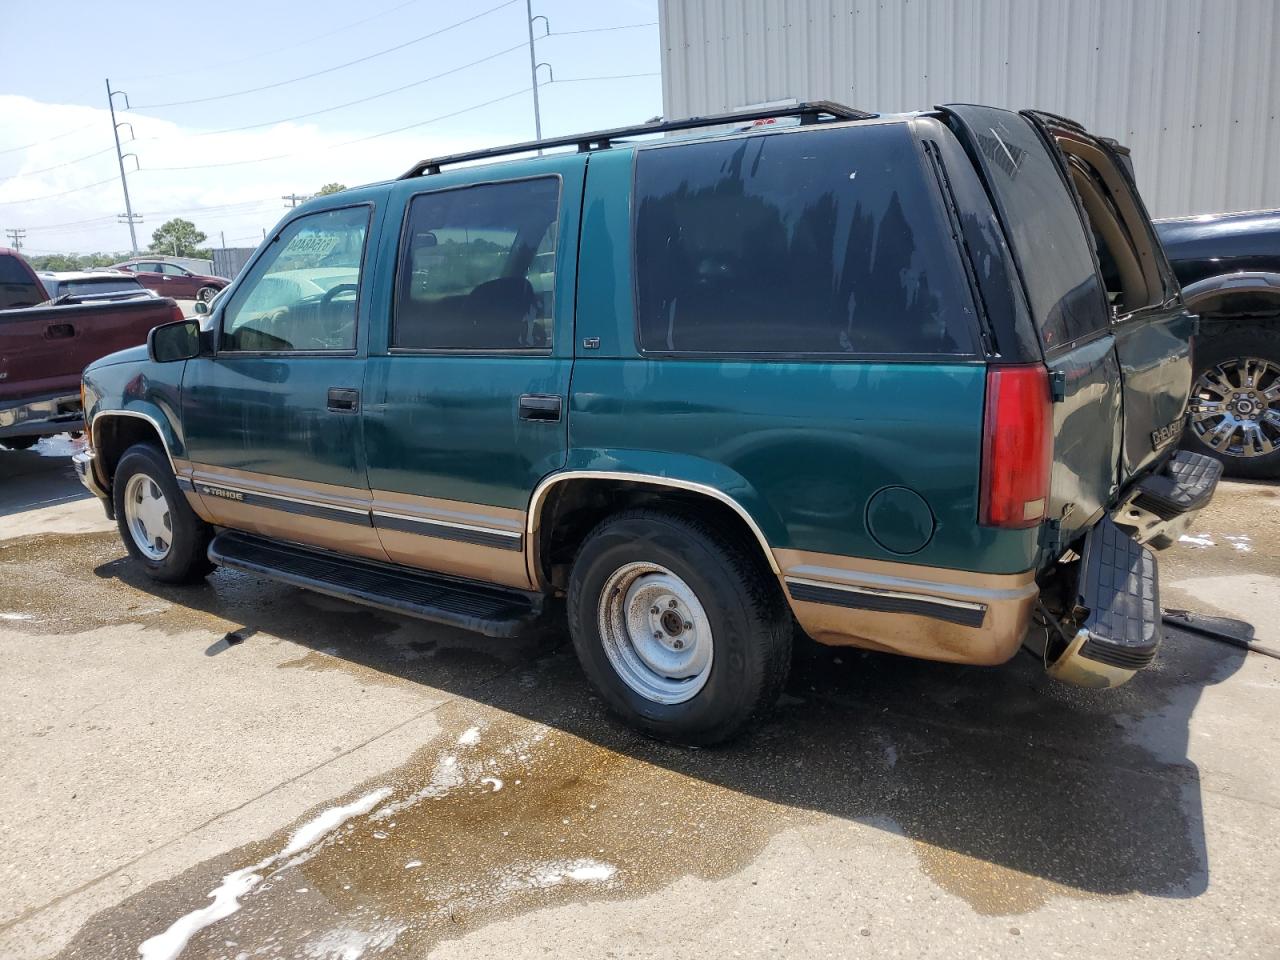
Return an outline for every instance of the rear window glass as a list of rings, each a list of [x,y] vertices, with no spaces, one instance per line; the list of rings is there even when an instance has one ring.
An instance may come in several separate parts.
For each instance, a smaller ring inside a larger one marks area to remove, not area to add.
[[[45,299],[44,293],[16,257],[4,255],[0,257],[0,309],[10,309],[38,304]]]
[[[1109,314],[1090,245],[1072,194],[1043,142],[1027,119],[1004,111],[982,108],[965,108],[965,120],[972,126],[986,177],[995,197],[1006,232],[1021,269],[1033,318],[1046,349],[1090,334],[1109,325]]]
[[[57,295],[88,296],[124,292],[138,293],[144,289],[135,278],[104,278],[102,279],[86,279],[57,282]]]
[[[915,144],[906,125],[888,124],[765,135],[643,149],[636,160],[636,261],[640,343],[646,351],[765,355],[972,354],[971,298],[949,229],[940,217]]]

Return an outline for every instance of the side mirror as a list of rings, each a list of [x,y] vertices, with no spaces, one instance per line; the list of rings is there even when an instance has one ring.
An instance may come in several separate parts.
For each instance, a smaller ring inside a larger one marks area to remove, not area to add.
[[[193,306],[193,312],[198,315],[206,315],[210,313],[210,307],[208,302],[201,300],[195,300]]]
[[[195,358],[201,354],[201,340],[199,322],[189,318],[163,324],[153,328],[148,334],[147,343],[148,357],[155,362],[172,362]]]

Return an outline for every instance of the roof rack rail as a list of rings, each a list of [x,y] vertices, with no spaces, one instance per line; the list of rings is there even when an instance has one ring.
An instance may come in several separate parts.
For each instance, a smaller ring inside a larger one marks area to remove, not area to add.
[[[765,107],[668,121],[662,120],[631,126],[531,141],[455,154],[420,161],[397,179],[409,179],[426,174],[438,174],[443,166],[476,160],[489,159],[538,150],[577,145],[579,153],[609,148],[616,139],[650,134],[688,130],[718,125],[765,120],[780,117],[799,117],[804,124],[816,122],[825,116],[833,120],[858,120],[874,118],[879,115],[829,101],[811,101],[788,106]]]

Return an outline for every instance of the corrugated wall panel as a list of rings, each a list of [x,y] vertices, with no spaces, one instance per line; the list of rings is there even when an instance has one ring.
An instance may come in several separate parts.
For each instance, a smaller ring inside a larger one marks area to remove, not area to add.
[[[1280,0],[660,0],[665,113],[682,117],[782,99],[830,99],[884,112],[918,109],[945,102],[979,102],[1014,108],[1035,106],[1078,119],[1096,133],[1115,137],[1131,146],[1143,194],[1155,216],[1280,206],[1280,69],[1272,62],[1280,43]]]

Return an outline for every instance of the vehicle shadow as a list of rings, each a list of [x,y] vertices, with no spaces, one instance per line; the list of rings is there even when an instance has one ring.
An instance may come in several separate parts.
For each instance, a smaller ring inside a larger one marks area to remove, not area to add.
[[[1204,687],[1224,680],[1241,666],[1244,652],[1171,629],[1156,664],[1119,691],[1086,691],[1050,682],[1032,656],[1020,655],[1002,669],[969,668],[798,642],[788,691],[775,714],[747,736],[719,750],[687,750],[653,742],[612,720],[589,690],[560,626],[514,641],[497,641],[294,591],[221,570],[203,587],[167,588],[143,579],[127,561],[112,560],[94,571],[186,607],[234,620],[248,646],[257,631],[397,679],[430,685],[572,735],[597,748],[772,804],[868,824],[912,840],[921,866],[933,880],[986,914],[1020,913],[1052,896],[1141,894],[1173,898],[1195,897],[1206,889],[1209,875],[1198,768],[1187,756],[1189,723]],[[235,653],[235,642],[210,648],[212,665]]]

